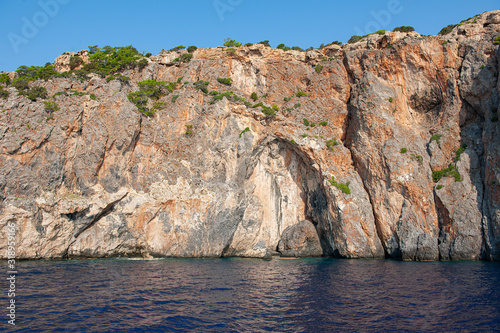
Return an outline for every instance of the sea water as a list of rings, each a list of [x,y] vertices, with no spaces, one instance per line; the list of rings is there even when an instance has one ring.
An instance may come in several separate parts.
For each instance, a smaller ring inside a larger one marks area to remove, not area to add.
[[[112,259],[101,260],[23,261],[17,264],[16,297],[16,326],[9,325],[6,309],[0,329],[18,332],[333,332],[386,331],[403,332],[500,331],[500,263],[484,262],[406,262],[386,260],[347,260],[318,258],[286,260],[224,259],[186,259],[140,260]],[[5,310],[8,304],[7,281],[3,279],[1,301]]]

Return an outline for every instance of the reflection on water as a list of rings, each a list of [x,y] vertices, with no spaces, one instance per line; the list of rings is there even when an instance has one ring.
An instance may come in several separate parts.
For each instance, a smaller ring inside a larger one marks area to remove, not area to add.
[[[18,263],[18,315],[16,328],[18,332],[130,332],[134,331],[153,332],[261,332],[265,331],[282,332],[378,331],[491,331],[500,330],[500,263],[478,262],[436,262],[422,263],[381,260],[347,260],[325,259],[274,260],[270,261],[237,259],[174,259],[153,261],[113,260],[31,261]],[[7,304],[5,292],[0,301]],[[0,286],[6,291],[6,281]],[[8,324],[5,318],[2,329]]]

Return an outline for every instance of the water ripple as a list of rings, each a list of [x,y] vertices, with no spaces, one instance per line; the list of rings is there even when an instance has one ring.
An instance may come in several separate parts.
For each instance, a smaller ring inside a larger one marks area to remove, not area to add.
[[[500,331],[500,264],[485,262],[439,262],[421,263],[380,260],[342,260],[326,259],[274,260],[268,261],[239,259],[181,260],[172,259],[151,261],[111,260],[30,261],[19,262],[16,332],[268,332],[393,331],[400,332],[467,331]],[[5,294],[0,300],[6,304]]]

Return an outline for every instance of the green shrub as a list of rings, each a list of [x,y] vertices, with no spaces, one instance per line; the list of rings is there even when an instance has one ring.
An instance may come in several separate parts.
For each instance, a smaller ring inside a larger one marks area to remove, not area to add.
[[[304,133],[305,134],[300,135],[301,137],[306,138],[308,135]]]
[[[438,190],[443,188],[443,185],[437,185],[437,187],[436,187]]]
[[[348,40],[348,44],[355,43],[361,40],[363,38],[360,36],[354,35]]]
[[[431,137],[430,141],[435,141],[439,144],[441,142],[439,141],[442,136],[441,134],[435,134]]]
[[[158,110],[163,109],[164,109],[169,105],[166,102],[158,101],[153,104],[153,108]]]
[[[145,57],[149,58],[150,56],[151,58],[152,54],[151,52],[147,52],[145,55]]]
[[[386,31],[387,30],[379,30],[375,32],[375,34],[382,35],[384,35]]]
[[[49,113],[50,115],[54,112],[59,110],[60,109],[57,103],[53,101],[44,101],[44,107],[45,111]]]
[[[387,100],[391,103],[393,102],[393,98],[391,97]]]
[[[450,176],[454,178],[457,183],[457,181],[461,181],[463,180],[459,173],[457,172],[455,167],[451,163],[448,167],[441,170],[437,170],[432,172],[432,177],[435,182],[438,182],[442,177],[446,177]]]
[[[332,177],[329,181],[332,186],[334,186],[340,190],[345,194],[349,194],[348,195],[352,192],[351,191],[349,187],[349,182],[345,183],[340,183],[336,181],[334,176],[332,176]]]
[[[61,76],[55,69],[55,66],[49,63],[42,67],[40,66],[32,66],[28,67],[23,65],[18,67],[16,71],[16,77],[25,79],[29,81],[33,80],[33,81],[41,79],[46,81],[52,78]]]
[[[332,151],[334,150],[334,146],[336,146],[340,144],[340,143],[333,139],[331,139],[326,141],[326,145],[327,149]]]
[[[455,161],[459,161],[460,159],[461,154],[465,152],[465,149],[467,149],[467,145],[465,144],[463,144],[460,148],[455,151]]]
[[[263,104],[262,109],[262,111],[267,118],[270,118],[275,116],[276,114],[274,110],[270,107],[264,106]]]
[[[252,43],[245,43],[244,46],[248,46],[246,47],[251,46],[254,44]]]
[[[252,94],[250,96],[251,99],[255,101],[258,99],[258,96],[256,92],[252,92]]]
[[[500,43],[500,34],[495,40],[494,38],[493,44],[495,45],[499,45]]]
[[[246,127],[241,133],[240,131],[239,138],[241,138],[243,134],[249,131],[250,131],[249,127]]]
[[[455,24],[451,24],[441,29],[441,31],[437,34],[441,35],[445,35],[451,33],[453,29],[454,28],[458,25]]]
[[[401,27],[397,27],[393,29],[393,31],[406,32],[411,32],[416,30],[413,27],[409,26],[399,26]]]
[[[291,50],[291,48],[286,46],[285,44],[279,44],[277,47],[277,49],[281,49],[285,51]]]
[[[177,99],[179,96],[180,95],[174,95],[173,97],[172,95],[171,102],[174,103],[175,103]]]
[[[22,92],[21,94],[26,96],[26,97],[32,101],[36,101],[38,99],[46,99],[47,97],[47,93],[46,88],[38,86],[34,86],[36,87],[33,87],[27,91]]]
[[[111,75],[106,78],[106,81],[109,82],[113,80],[117,80],[125,84],[129,84],[130,78],[131,77],[125,76],[121,75],[123,74],[117,73],[112,75]]]
[[[148,65],[148,61],[145,59],[139,59],[141,60],[137,61],[136,66],[138,67],[139,71],[141,71]]]
[[[325,126],[329,125],[328,124],[328,122],[326,121],[322,121],[324,122],[320,122],[319,125],[324,127]]]
[[[405,153],[407,152],[407,148],[401,148],[400,153],[404,154]]]
[[[260,42],[257,44],[261,44],[265,46],[270,47],[269,40],[265,40]]]
[[[294,50],[299,51],[305,51],[303,49],[297,46],[294,46],[290,49]]]
[[[195,46],[189,46],[187,49],[188,52],[191,53],[193,53],[196,49],[197,51],[197,47]]]
[[[310,126],[310,122],[305,118],[303,118],[303,124],[306,126]]]
[[[279,111],[279,106],[277,104],[273,104],[272,107],[273,110],[275,111]]]
[[[180,50],[187,48],[186,47],[182,45],[178,45],[180,46],[177,46],[169,50],[170,52],[174,52]]]
[[[307,93],[304,92],[300,90],[295,94],[297,97],[308,96]]]
[[[323,68],[324,67],[320,64],[319,64],[315,66],[315,72],[317,73],[321,72],[321,71]]]
[[[300,103],[296,103],[294,106],[295,109],[299,108],[300,106],[301,108],[301,104]]]
[[[128,94],[128,99],[134,104],[135,104],[139,111],[148,116],[151,116],[155,113],[150,113],[149,111],[146,107],[148,100],[148,96],[145,92],[141,91],[136,91],[138,92],[133,92]]]
[[[181,60],[179,61],[186,63],[190,62],[193,56],[193,54],[191,53],[185,53],[181,55],[179,59]]]
[[[241,46],[241,43],[238,42],[232,39],[230,39],[229,37],[225,39],[223,45],[227,47],[237,47]]]
[[[100,48],[97,45],[93,46],[89,46],[89,62],[83,65],[82,72],[83,74],[94,73],[99,75],[102,77],[122,71],[127,69],[131,69],[137,67],[140,69],[144,68],[148,63],[136,49],[132,45],[123,47],[117,47],[105,46]]]
[[[189,124],[190,125],[184,125],[186,126],[186,130],[185,134],[188,135],[189,135],[193,134],[192,129],[193,129],[193,125]]]
[[[78,56],[72,55],[70,58],[69,62],[69,66],[71,70],[73,70],[77,67],[81,65],[83,62],[83,60]]]
[[[217,81],[222,84],[229,86],[233,85],[232,84],[232,79],[230,78],[217,78]]]
[[[18,92],[19,92],[30,89],[29,88],[29,84],[27,79],[23,78],[17,78],[12,81],[12,86],[18,90]]]
[[[290,143],[295,144],[295,141],[293,139],[289,141],[292,142]]]
[[[5,85],[9,85],[11,82],[9,75],[5,73],[0,73],[0,83],[4,83]]]
[[[5,99],[7,99],[9,96],[9,92],[6,90],[0,87],[0,98]]]
[[[228,54],[230,54],[232,56],[236,56],[236,49],[231,47],[226,50]]]
[[[291,100],[291,98],[289,97],[285,97],[283,98],[285,102],[287,102]]]

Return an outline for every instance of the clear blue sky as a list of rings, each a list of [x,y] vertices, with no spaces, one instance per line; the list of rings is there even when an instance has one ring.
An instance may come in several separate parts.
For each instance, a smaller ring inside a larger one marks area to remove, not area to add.
[[[148,0],[137,1],[121,0],[0,0],[0,71],[12,71],[21,65],[43,65],[54,60],[61,53],[86,49],[90,45],[126,46],[131,44],[139,50],[156,54],[163,49],[169,49],[180,44],[187,46],[210,47],[221,45],[227,36],[244,43],[268,40],[273,47],[283,42],[288,46],[315,47],[337,40],[345,43],[353,35],[365,34],[380,29],[390,30],[400,25],[412,25],[420,34],[436,34],[446,25],[456,23],[476,14],[500,8],[500,0],[380,0],[321,1],[269,0],[192,0],[188,1]]]

